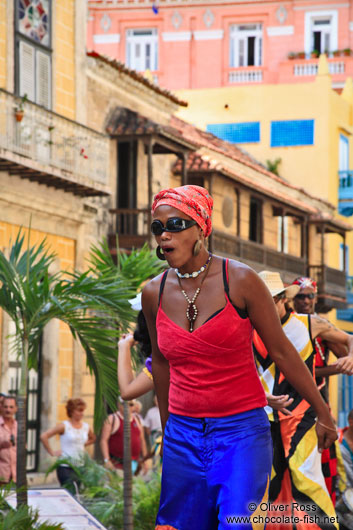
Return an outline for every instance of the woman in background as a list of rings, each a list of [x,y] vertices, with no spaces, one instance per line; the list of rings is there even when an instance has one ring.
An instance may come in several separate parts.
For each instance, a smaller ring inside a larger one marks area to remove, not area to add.
[[[74,399],[69,399],[66,404],[66,408],[68,419],[58,424],[53,428],[46,431],[39,437],[47,452],[52,456],[67,458],[80,461],[86,447],[94,443],[97,438],[87,423],[82,421],[86,407],[86,403],[79,397]],[[67,464],[63,463],[57,467],[57,476],[61,486],[67,487],[71,490],[74,483],[79,484],[75,471]],[[56,435],[60,435],[60,450],[53,450],[48,440]]]

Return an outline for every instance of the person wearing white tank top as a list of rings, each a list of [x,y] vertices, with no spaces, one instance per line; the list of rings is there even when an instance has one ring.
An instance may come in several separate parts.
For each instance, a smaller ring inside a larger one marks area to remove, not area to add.
[[[88,424],[82,421],[86,404],[81,398],[67,400],[66,408],[68,419],[58,424],[53,428],[48,430],[42,434],[40,438],[45,448],[50,455],[65,458],[69,458],[79,462],[85,450],[85,447],[95,442],[96,437]],[[79,485],[79,480],[74,471],[68,464],[62,463],[57,467],[57,476],[61,486],[65,487],[75,494]],[[61,450],[55,451],[50,447],[49,439],[56,435],[60,435],[60,442]]]

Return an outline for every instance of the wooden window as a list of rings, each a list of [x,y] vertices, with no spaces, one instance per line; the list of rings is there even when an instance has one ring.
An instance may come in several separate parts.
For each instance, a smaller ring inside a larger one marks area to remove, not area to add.
[[[20,97],[27,95],[28,99],[47,108],[51,108],[51,58],[52,52],[51,47],[51,4],[50,0],[16,0],[16,30],[15,35],[16,43],[16,92]]]

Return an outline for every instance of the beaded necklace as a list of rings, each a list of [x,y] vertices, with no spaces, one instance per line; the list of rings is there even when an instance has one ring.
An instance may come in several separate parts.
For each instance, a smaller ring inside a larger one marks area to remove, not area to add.
[[[207,276],[209,269],[207,266],[206,272],[203,278],[202,278],[200,286],[196,290],[191,300],[182,287],[180,278],[178,275],[178,280],[181,291],[185,298],[188,304],[186,311],[186,316],[190,324],[190,328],[189,331],[191,332],[193,331],[194,323],[196,320],[198,314],[198,310],[196,306],[195,302],[201,290],[202,285]],[[208,262],[209,263],[212,257],[211,253]]]
[[[183,274],[179,272],[179,271],[176,267],[175,271],[178,277],[178,278],[182,279],[195,278],[205,271],[205,270],[208,266],[212,258],[212,253],[210,252],[207,260],[205,264],[197,271],[195,271],[191,273],[187,273]]]

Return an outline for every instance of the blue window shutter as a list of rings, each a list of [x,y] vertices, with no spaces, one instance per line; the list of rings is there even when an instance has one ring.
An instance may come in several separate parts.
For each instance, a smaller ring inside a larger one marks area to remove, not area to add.
[[[260,122],[245,122],[243,123],[235,123],[215,124],[211,124],[207,125],[207,131],[222,139],[232,143],[255,143],[260,142]]]
[[[295,146],[314,145],[314,120],[284,120],[280,121],[271,121],[271,147],[290,146]]]

